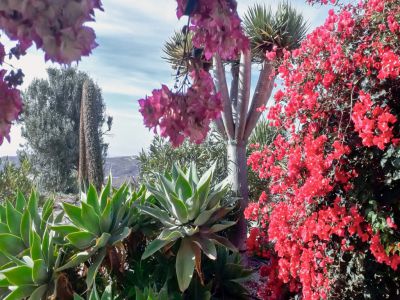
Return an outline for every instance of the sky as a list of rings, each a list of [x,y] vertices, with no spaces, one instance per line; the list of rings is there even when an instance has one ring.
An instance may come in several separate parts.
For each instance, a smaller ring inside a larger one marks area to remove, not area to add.
[[[107,108],[106,113],[114,118],[113,128],[105,140],[109,143],[109,150],[108,155],[112,157],[137,155],[141,150],[149,146],[152,138],[152,133],[144,127],[137,100],[151,93],[154,88],[159,88],[162,83],[171,84],[173,81],[172,72],[168,64],[161,58],[164,41],[168,39],[174,31],[182,27],[185,21],[178,21],[175,14],[176,2],[172,0],[103,0],[104,12],[96,11],[96,23],[88,23],[96,30],[98,46],[89,57],[84,57],[78,64],[78,68],[89,73],[102,89]],[[54,65],[44,62],[44,53],[32,48],[27,55],[18,61],[12,62],[15,67],[22,68],[25,75],[24,83],[21,90],[24,90],[34,78],[46,78],[46,68]],[[291,0],[292,5],[302,13],[310,26],[310,30],[322,24],[329,10],[325,7],[307,5],[304,0]],[[11,132],[11,143],[5,142],[0,147],[0,156],[13,156],[24,142],[19,125],[13,125]],[[238,0],[238,8],[239,14],[243,15],[248,7],[257,3],[277,6],[278,1],[252,0]]]

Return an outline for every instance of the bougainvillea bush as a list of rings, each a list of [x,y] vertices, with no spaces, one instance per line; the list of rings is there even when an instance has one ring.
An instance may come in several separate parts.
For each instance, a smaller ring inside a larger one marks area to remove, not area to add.
[[[254,224],[248,242],[249,250],[262,257],[270,259],[270,263],[261,268],[262,281],[259,286],[259,296],[265,299],[277,299],[285,293],[300,294],[305,299],[398,299],[400,287],[399,273],[400,259],[400,181],[400,127],[399,123],[400,71],[400,0],[369,0],[353,5],[338,5],[335,10],[331,10],[324,24],[310,33],[299,49],[287,54],[277,69],[284,82],[284,88],[275,93],[275,105],[268,111],[271,122],[285,132],[276,137],[272,145],[254,150],[248,162],[261,178],[270,180],[270,184],[259,200],[247,207],[246,216]]]

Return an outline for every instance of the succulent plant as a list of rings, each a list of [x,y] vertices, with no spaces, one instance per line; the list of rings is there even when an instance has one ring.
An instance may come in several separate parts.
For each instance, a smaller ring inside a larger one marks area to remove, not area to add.
[[[95,286],[93,288],[89,294],[88,295],[87,300],[111,300],[115,298],[113,298],[112,287],[110,283],[105,289],[102,295],[100,296]],[[85,299],[77,294],[74,294],[74,300],[85,300]]]
[[[53,206],[54,202],[51,199],[46,201],[41,212],[39,214],[38,203],[39,197],[34,191],[27,202],[26,198],[19,192],[14,206],[8,201],[4,206],[0,206],[0,259],[1,263],[0,272],[0,298],[9,300],[16,299],[23,299],[28,297],[33,300],[39,300],[48,295],[54,290],[54,284],[58,275],[55,271],[60,262],[61,256],[53,241],[54,234],[51,230],[50,225],[53,221]]]
[[[63,207],[66,214],[70,221],[70,224],[58,224],[52,227],[54,231],[64,234],[66,244],[79,252],[71,256],[67,262],[57,270],[60,271],[76,266],[90,259],[90,266],[87,273],[86,283],[89,289],[93,283],[98,270],[102,264],[104,259],[108,254],[110,263],[116,260],[109,256],[119,251],[111,251],[122,246],[122,242],[130,233],[137,217],[138,210],[133,206],[134,202],[141,198],[144,198],[144,187],[136,193],[131,191],[128,185],[124,184],[119,189],[112,193],[112,190],[111,179],[102,190],[99,197],[95,188],[91,185],[86,195],[83,195],[82,200],[79,206],[63,203]]]
[[[176,256],[176,273],[179,287],[182,292],[186,290],[190,284],[195,268],[201,278],[201,255],[202,251],[209,259],[215,260],[217,256],[216,243],[235,251],[237,250],[226,238],[215,234],[235,224],[235,222],[221,220],[233,209],[227,203],[222,201],[229,191],[228,180],[212,186],[212,180],[216,165],[210,168],[199,180],[195,164],[192,164],[186,171],[175,164],[170,174],[160,175],[155,183],[147,187],[149,193],[156,199],[153,204],[150,200],[146,205],[141,207],[142,212],[155,218],[161,222],[164,228],[157,238],[148,245],[141,259],[146,259],[162,248],[169,249],[176,243],[180,244]]]

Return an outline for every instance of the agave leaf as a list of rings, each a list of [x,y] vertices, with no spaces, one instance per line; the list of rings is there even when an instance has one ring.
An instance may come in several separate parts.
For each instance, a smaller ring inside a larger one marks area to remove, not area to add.
[[[205,235],[205,237],[214,241],[218,244],[234,252],[237,252],[237,248],[227,239],[223,237],[217,235],[213,233]]]
[[[48,278],[48,274],[47,267],[43,259],[37,259],[39,260],[35,260],[34,263],[32,271],[32,277],[33,281],[37,284],[44,283]]]
[[[95,210],[92,206],[82,202],[81,216],[82,224],[87,230],[95,235],[99,235],[101,231],[100,230],[100,220],[98,215]]]
[[[130,235],[131,231],[131,229],[127,227],[123,227],[125,228],[122,228],[117,232],[112,235],[109,240],[109,244],[114,245],[117,243],[122,241]]]
[[[90,206],[95,210],[96,214],[100,214],[100,208],[98,200],[98,195],[95,187],[91,184],[90,185],[87,194],[86,203]]]
[[[48,289],[48,284],[44,284],[34,290],[32,294],[30,295],[29,300],[42,300],[44,296]]]
[[[74,292],[74,296],[73,300],[86,300],[84,298],[75,293]]]
[[[236,224],[236,222],[232,221],[222,221],[221,223],[213,225],[210,229],[210,232],[214,233],[225,230],[226,229]]]
[[[103,189],[100,196],[101,208],[102,212],[104,210],[106,206],[108,201],[107,200],[110,194],[111,188],[111,176],[109,176],[106,186]]]
[[[171,212],[173,213],[173,214],[182,225],[188,221],[188,210],[184,202],[180,199],[174,195],[172,195],[174,194],[170,195],[170,199],[173,209]]]
[[[3,233],[5,234],[0,234],[0,251],[8,253],[14,255],[16,255],[22,252],[25,248],[25,246],[23,240],[17,236],[11,234]]]
[[[6,208],[7,223],[11,233],[17,235],[21,234],[20,233],[20,228],[22,216],[22,214],[15,209],[9,201],[7,201]]]
[[[165,240],[155,239],[147,246],[142,256],[142,260],[146,259],[164,247],[172,241]]]
[[[106,249],[104,248],[98,253],[97,253],[96,257],[92,264],[90,266],[88,270],[86,279],[86,283],[88,290],[93,285],[96,275],[106,255]]]
[[[36,229],[40,232],[41,223],[41,219],[38,210],[38,197],[37,193],[33,191],[28,201],[28,208],[30,215],[31,218],[34,224]]]
[[[96,236],[93,234],[89,232],[83,231],[79,231],[81,232],[76,232],[68,234],[66,238],[70,243],[72,245],[78,249],[82,250],[87,248],[91,246],[95,240]]]
[[[216,206],[209,210],[202,211],[195,220],[193,224],[197,226],[201,226],[208,222],[209,220],[216,210],[220,209],[218,208],[220,207]]]
[[[1,272],[7,279],[12,285],[18,286],[32,284],[32,268],[26,265],[21,265],[23,266],[18,266],[3,270]]]
[[[62,203],[65,212],[68,217],[72,222],[75,226],[83,227],[84,229],[83,221],[81,215],[81,208],[77,206],[72,205],[64,202],[63,205]]]
[[[126,184],[123,184],[117,191],[114,195],[111,200],[113,211],[118,211],[122,203],[126,196],[128,190],[127,190],[128,188]]]
[[[197,194],[198,198],[200,201],[200,208],[207,198],[210,190],[211,183],[216,166],[215,162],[203,175],[200,179],[197,185]]]
[[[10,230],[7,224],[1,223],[0,224],[0,233],[10,233]]]
[[[195,163],[193,161],[190,165],[190,167],[188,173],[188,177],[187,179],[191,185],[192,189],[193,189],[198,186],[197,185],[199,181],[197,170],[197,167]]]
[[[2,205],[0,203],[0,220],[1,222],[6,224],[7,223],[6,216],[6,208]]]
[[[177,254],[176,261],[176,273],[179,287],[182,293],[188,288],[192,279],[195,266],[195,254],[192,248],[191,241],[190,239],[182,239],[180,247]]]
[[[110,283],[105,289],[101,298],[101,300],[110,300],[114,299],[112,297],[112,286]]]
[[[50,228],[57,233],[61,234],[63,236],[67,235],[71,233],[80,231],[81,230],[77,227],[73,225],[54,225],[50,227]]]
[[[23,240],[25,244],[25,245],[29,245],[29,233],[31,229],[31,220],[30,215],[28,210],[25,210],[22,216],[20,227],[20,238],[21,236]]]
[[[86,261],[93,255],[94,251],[84,251],[76,254],[71,257],[66,264],[60,267],[55,270],[56,272],[60,272],[67,269],[77,266]]]
[[[101,248],[106,246],[108,243],[111,237],[111,234],[107,233],[103,233],[100,237],[96,239],[96,241],[95,245],[92,250],[92,251],[96,251]]]
[[[18,190],[16,198],[16,203],[15,208],[21,213],[23,213],[24,207],[25,209],[26,200],[24,196],[21,191]]]
[[[100,220],[100,228],[102,232],[108,232],[111,230],[112,220],[113,222],[112,211],[112,204],[110,200],[107,200],[107,202],[101,215]]]
[[[171,210],[171,206],[169,202],[167,201],[166,196],[165,194],[150,186],[147,187],[149,193],[155,197],[158,202],[165,210],[169,211]]]
[[[175,225],[173,220],[169,217],[168,213],[158,208],[154,208],[146,206],[141,206],[139,207],[142,212],[147,214],[157,219],[165,226],[170,227],[168,226],[173,226]]]
[[[183,175],[179,174],[179,175],[175,184],[175,190],[177,194],[180,199],[187,199],[191,197],[192,195],[192,189],[189,183],[184,177]]]
[[[19,300],[24,299],[28,297],[34,292],[36,288],[35,286],[27,285],[22,285],[24,286],[19,286],[4,298],[4,300]]]
[[[30,254],[32,259],[35,260],[42,259],[41,242],[41,240],[38,234],[34,231],[32,231],[30,235]]]
[[[89,300],[100,300],[97,290],[95,286],[93,286],[93,288],[88,299]]]
[[[217,251],[214,243],[210,240],[201,235],[197,235],[192,238],[192,239],[194,243],[198,245],[198,246],[204,253],[204,254],[212,260],[215,260],[217,257]]]
[[[43,206],[42,214],[41,221],[42,219],[41,226],[42,230],[44,230],[44,228],[46,225],[46,223],[52,215],[54,205],[54,201],[52,199],[48,199]]]
[[[233,206],[229,207],[225,207],[227,206],[219,208],[215,213],[214,211],[214,213],[210,218],[206,224],[206,225],[210,225],[210,226],[218,222],[225,217],[228,213],[232,211],[234,207]]]
[[[184,237],[184,235],[179,229],[171,228],[167,228],[163,230],[157,238],[158,239],[162,240],[166,240],[170,242],[174,241],[180,238]]]

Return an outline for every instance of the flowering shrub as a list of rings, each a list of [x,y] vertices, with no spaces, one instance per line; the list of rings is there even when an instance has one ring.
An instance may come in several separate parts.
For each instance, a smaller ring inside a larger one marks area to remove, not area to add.
[[[37,0],[14,1],[10,0],[0,2],[0,28],[11,41],[17,41],[17,45],[9,50],[8,56],[17,58],[26,54],[26,50],[34,44],[45,52],[45,60],[66,64],[79,60],[81,56],[89,55],[96,46],[95,39],[95,34],[92,28],[85,26],[86,22],[93,21],[94,9],[102,9],[100,0],[69,1]],[[22,107],[19,91],[15,87],[22,83],[23,74],[20,70],[15,74],[13,70],[6,76],[6,70],[0,69],[0,146],[5,136],[8,140],[11,123],[16,120],[21,111]],[[0,64],[2,67],[6,54],[4,47],[0,42]]]
[[[250,245],[257,241],[259,249],[267,249],[269,243],[273,242],[274,250],[272,264],[276,261],[279,268],[279,279],[288,285],[291,292],[301,293],[304,299],[328,299],[339,292],[338,277],[333,271],[340,264],[342,255],[367,252],[366,263],[378,270],[386,267],[396,271],[400,263],[400,237],[396,230],[400,220],[400,215],[396,193],[400,189],[398,171],[399,135],[398,110],[400,61],[399,40],[400,2],[396,0],[368,0],[355,6],[349,5],[341,6],[337,13],[331,10],[325,24],[311,32],[300,48],[284,59],[278,70],[284,81],[284,89],[275,94],[275,106],[269,110],[269,117],[274,125],[284,129],[285,133],[277,136],[271,145],[253,152],[248,162],[261,178],[270,180],[269,197],[264,194],[258,203],[251,204],[246,211],[247,218],[256,223],[259,234],[250,234]],[[259,287],[259,294],[265,299],[276,299],[277,290],[271,291],[273,285],[277,286],[275,277],[268,272],[265,276],[272,277]],[[396,284],[389,271],[383,271],[384,282]],[[396,295],[389,289],[385,292],[390,296]]]
[[[153,90],[152,96],[139,100],[140,110],[144,118],[146,127],[153,128],[155,132],[159,129],[161,137],[168,137],[173,145],[177,146],[181,145],[186,137],[189,137],[192,142],[199,144],[205,139],[209,130],[209,126],[211,121],[219,117],[222,108],[222,104],[219,93],[214,93],[214,86],[212,78],[210,74],[203,70],[193,71],[190,75],[194,81],[192,85],[188,88],[186,92],[174,92],[164,85],[158,90]]]
[[[211,59],[215,53],[219,53],[222,59],[236,59],[241,50],[248,49],[249,45],[249,40],[245,35],[241,27],[241,20],[237,13],[236,8],[237,4],[235,0],[201,0],[197,1],[187,0],[177,0],[178,5],[177,12],[178,19],[185,15],[189,15],[191,23],[190,29],[194,34],[192,41],[194,46],[198,48],[204,49],[204,55],[207,60]]]

